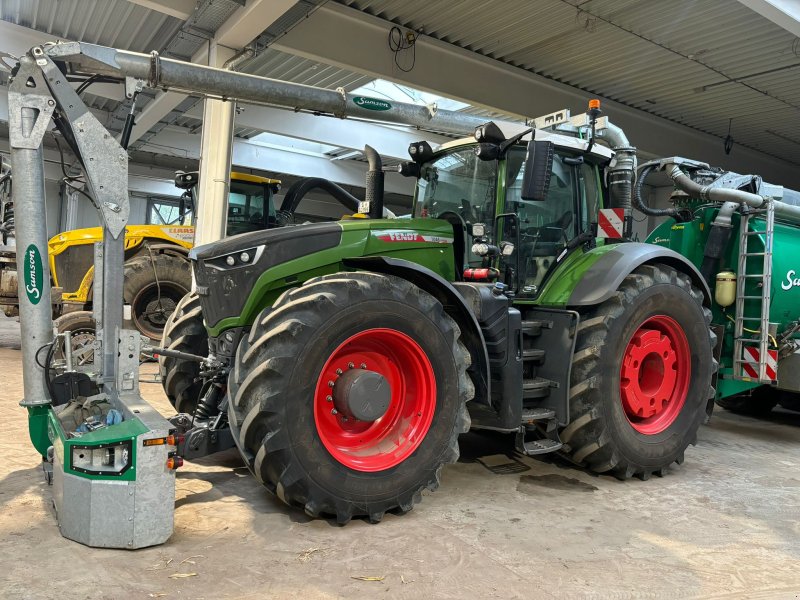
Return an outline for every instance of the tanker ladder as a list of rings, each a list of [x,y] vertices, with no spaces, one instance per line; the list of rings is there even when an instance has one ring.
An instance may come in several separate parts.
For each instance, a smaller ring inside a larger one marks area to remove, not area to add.
[[[740,237],[737,276],[737,287],[734,341],[734,379],[750,381],[756,378],[748,368],[757,368],[758,382],[764,384],[774,384],[776,377],[776,367],[769,365],[770,353],[770,314],[774,228],[774,205],[772,201],[768,201],[765,208],[744,210],[741,212],[739,233]],[[763,236],[763,252],[750,251],[750,241],[753,236]],[[745,316],[745,304],[749,301],[759,303],[759,316]],[[759,279],[760,295],[746,295],[748,280]],[[751,229],[750,220],[754,217],[764,215],[765,227],[763,231]],[[747,259],[762,257],[761,273],[747,272],[748,261],[752,269],[754,262]],[[758,323],[757,331],[746,323]],[[756,356],[752,350],[758,351]]]

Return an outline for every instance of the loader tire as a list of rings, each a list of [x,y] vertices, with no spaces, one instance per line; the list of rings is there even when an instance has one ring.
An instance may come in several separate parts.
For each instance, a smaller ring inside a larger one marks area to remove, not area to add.
[[[169,318],[164,329],[161,347],[203,356],[208,356],[208,335],[203,323],[203,319],[198,295],[192,292],[182,298]],[[199,364],[195,362],[185,361],[169,357],[159,356],[159,369],[163,388],[170,402],[178,412],[192,414],[197,404],[201,392],[202,382],[198,380],[199,374]]]
[[[73,357],[73,366],[84,366],[94,363],[94,351],[92,347],[96,339],[96,324],[92,312],[88,311],[75,311],[61,316],[54,321],[54,326],[59,333],[71,332],[71,342]],[[63,358],[63,351],[59,351],[55,358]]]
[[[407,512],[420,500],[422,491],[438,488],[442,466],[456,461],[459,455],[458,436],[468,430],[470,421],[465,404],[474,396],[474,387],[466,371],[470,364],[470,354],[461,342],[459,327],[437,300],[408,281],[392,276],[361,272],[321,276],[287,292],[258,316],[248,336],[241,341],[228,383],[229,419],[240,452],[256,477],[285,503],[304,509],[312,517],[332,517],[342,524],[361,516],[377,523],[387,511]]]
[[[625,479],[635,476],[645,480],[652,474],[662,475],[665,468],[674,462],[683,463],[685,449],[696,442],[697,431],[706,416],[707,399],[713,397],[712,376],[718,367],[712,353],[717,336],[710,330],[711,312],[703,306],[703,296],[686,275],[667,265],[643,265],[626,277],[613,297],[585,313],[579,325],[571,376],[570,405],[570,424],[561,431],[561,438],[572,459],[594,471]]]
[[[166,322],[178,303],[191,289],[192,282],[190,265],[187,259],[171,254],[144,254],[128,261],[124,266],[124,284],[123,295],[125,303],[131,305],[132,321],[137,330],[154,341],[161,340]]]

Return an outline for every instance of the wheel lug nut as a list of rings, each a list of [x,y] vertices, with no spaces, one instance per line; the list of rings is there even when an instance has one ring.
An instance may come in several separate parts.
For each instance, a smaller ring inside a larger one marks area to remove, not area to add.
[[[326,401],[328,402],[332,402],[333,400],[332,396],[331,395],[327,395],[329,396],[326,396]]]
[[[343,373],[342,369],[338,369],[338,367],[335,372],[337,375],[341,375]]]
[[[335,408],[331,410],[331,414],[334,415],[338,414],[337,408],[336,410]]]
[[[354,364],[353,362],[349,362],[348,365],[347,365],[349,369],[353,369],[354,368]]]
[[[366,369],[367,367],[366,363],[361,363],[360,366],[361,369]]]
[[[334,383],[333,381],[329,381],[328,384],[329,387],[333,388],[335,384]]]

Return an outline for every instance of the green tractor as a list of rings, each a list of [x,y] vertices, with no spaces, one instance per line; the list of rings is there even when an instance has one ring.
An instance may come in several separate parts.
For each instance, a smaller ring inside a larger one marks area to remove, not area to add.
[[[377,153],[368,147],[367,197],[357,218],[247,233],[191,249],[197,292],[184,297],[166,325],[160,361],[164,390],[180,414],[171,420],[184,438],[177,452],[188,459],[235,443],[251,471],[274,495],[312,516],[332,516],[342,523],[359,516],[378,522],[387,511],[409,511],[425,490],[438,487],[443,466],[459,459],[459,436],[472,428],[509,433],[518,451],[529,456],[558,451],[593,472],[645,479],[683,461],[713,396],[715,333],[710,329],[712,297],[699,269],[673,249],[626,241],[636,158],[622,131],[600,116],[598,106],[572,118],[566,111],[537,119],[533,129],[485,124],[473,136],[434,148],[424,142],[412,144],[400,172],[417,180],[411,218],[383,218],[383,170]]]

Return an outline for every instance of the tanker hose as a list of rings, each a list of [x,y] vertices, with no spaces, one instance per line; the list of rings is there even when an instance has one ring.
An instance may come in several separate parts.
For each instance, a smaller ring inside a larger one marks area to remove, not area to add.
[[[383,215],[384,193],[384,174],[382,168],[382,161],[377,151],[369,145],[365,145],[364,153],[369,163],[369,169],[366,176],[366,190],[365,201],[369,203],[369,218],[374,219],[380,219]]]
[[[675,207],[659,209],[649,207],[644,201],[642,197],[642,189],[645,181],[649,175],[658,165],[653,164],[644,167],[637,180],[634,186],[633,199],[635,207],[645,215],[659,217],[670,217],[674,218],[680,222],[691,220],[691,214],[687,215],[685,210]]]

